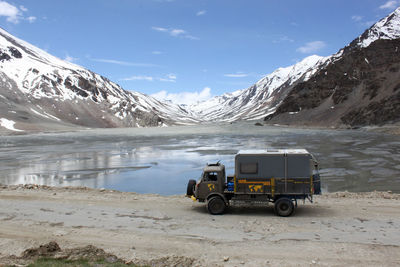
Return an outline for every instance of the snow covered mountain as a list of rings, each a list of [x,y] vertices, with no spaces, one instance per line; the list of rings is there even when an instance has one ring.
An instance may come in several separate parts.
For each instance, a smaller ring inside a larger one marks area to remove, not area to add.
[[[34,130],[52,129],[63,126],[104,127],[134,127],[161,126],[173,124],[184,124],[197,122],[183,109],[177,105],[161,102],[149,96],[136,92],[130,92],[123,90],[120,86],[101,76],[77,65],[59,59],[32,45],[11,35],[0,28],[0,127],[15,131],[19,129]]]
[[[303,125],[334,126],[339,127],[345,125],[355,126],[397,122],[400,118],[400,7],[392,13],[378,22],[336,54],[328,57],[310,56],[292,66],[278,69],[260,80],[249,88],[229,93],[189,106],[181,106],[166,102],[159,101],[152,97],[136,92],[126,91],[108,79],[79,66],[59,59],[34,46],[11,35],[0,28],[0,131],[6,129],[10,131],[34,130],[38,131],[81,127],[140,127],[198,123],[208,121],[228,121],[264,119],[268,123]]]
[[[375,41],[380,40],[391,40],[395,39],[400,38],[400,7],[386,17],[382,19],[368,29],[360,36],[351,43],[348,47],[356,46],[361,48],[365,48]]]
[[[400,89],[399,67],[400,53],[400,7],[392,13],[382,19],[337,53],[328,57],[311,56],[292,66],[285,68],[281,68],[268,75],[249,88],[224,95],[190,106],[190,110],[200,119],[218,121],[254,120],[263,118],[270,123],[279,123],[299,125],[339,126],[346,125],[354,126],[376,124],[397,121],[400,117]]]
[[[270,115],[264,119],[270,123],[281,123],[295,125],[312,125],[336,127],[348,126],[355,127],[369,125],[378,125],[400,122],[400,7],[393,12],[379,21],[354,40],[350,44],[328,59],[324,65],[307,81],[302,82],[289,89],[287,96],[277,108],[275,113]]]
[[[223,121],[252,120],[264,118],[267,115],[273,113],[286,94],[284,89],[301,81],[306,81],[325,63],[328,58],[321,57],[313,55],[306,58],[297,64],[284,68],[280,68],[260,80],[248,89],[238,91],[220,96],[215,97],[210,100],[204,101],[188,107],[198,119],[209,121]]]

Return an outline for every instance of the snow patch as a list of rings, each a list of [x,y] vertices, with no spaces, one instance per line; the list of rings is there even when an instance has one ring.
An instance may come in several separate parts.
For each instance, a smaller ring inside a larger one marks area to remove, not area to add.
[[[14,126],[15,125],[15,121],[9,120],[4,118],[0,118],[0,126],[1,126],[9,130],[19,132],[23,132],[23,130],[16,129]]]
[[[49,119],[49,117],[37,111],[32,108],[30,108],[31,111],[36,114],[45,118]]]

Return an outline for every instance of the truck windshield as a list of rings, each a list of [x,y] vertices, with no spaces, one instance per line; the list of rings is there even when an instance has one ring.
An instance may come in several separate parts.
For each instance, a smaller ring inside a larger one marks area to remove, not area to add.
[[[217,174],[218,176],[217,172],[205,172],[203,178],[204,176],[204,181],[217,181]]]

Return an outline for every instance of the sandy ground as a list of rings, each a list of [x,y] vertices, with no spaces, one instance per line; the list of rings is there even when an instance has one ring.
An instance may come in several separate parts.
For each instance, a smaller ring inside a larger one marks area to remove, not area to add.
[[[316,197],[314,204],[300,204],[294,216],[285,218],[275,216],[272,207],[232,207],[222,216],[213,216],[208,214],[203,203],[197,203],[183,196],[174,196],[168,197],[82,188],[58,188],[27,186],[2,186],[0,190],[0,266],[11,255],[19,256],[24,250],[54,241],[64,248],[72,248],[93,245],[130,262],[163,266],[355,266],[400,266],[400,195],[387,192],[377,192],[361,194],[343,193],[334,193]]]

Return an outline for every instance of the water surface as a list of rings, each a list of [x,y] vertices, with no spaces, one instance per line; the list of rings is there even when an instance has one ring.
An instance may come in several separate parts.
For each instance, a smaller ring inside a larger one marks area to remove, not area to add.
[[[0,184],[19,184],[30,183],[57,186],[83,186],[168,195],[185,194],[187,179],[198,179],[205,164],[220,160],[227,168],[227,174],[233,174],[234,156],[239,150],[275,148],[305,148],[315,155],[320,163],[323,191],[328,192],[348,190],[357,192],[361,191],[388,190],[400,193],[400,137],[355,130],[314,130],[263,126],[256,126],[250,122],[243,123],[157,128],[100,129],[65,133],[47,133],[22,136],[0,136]]]

